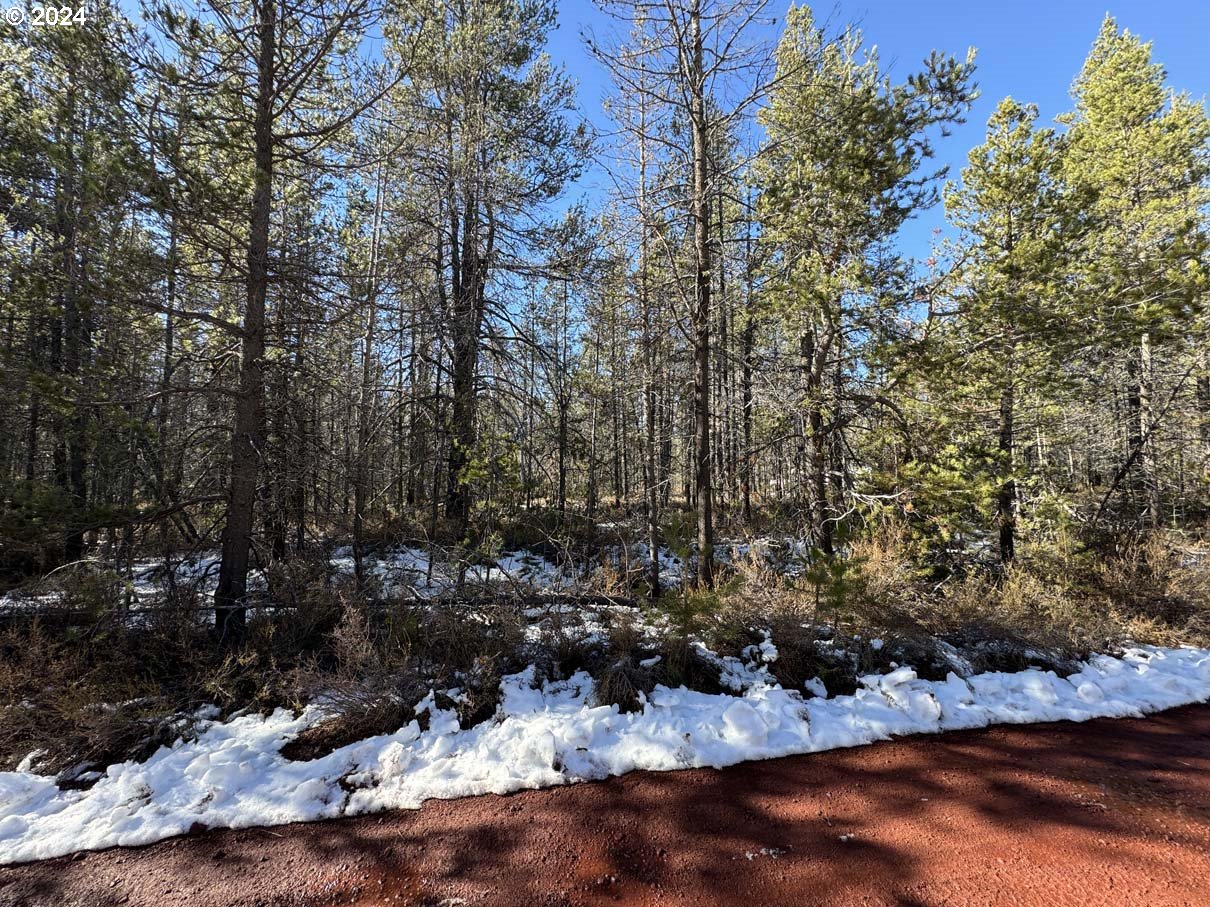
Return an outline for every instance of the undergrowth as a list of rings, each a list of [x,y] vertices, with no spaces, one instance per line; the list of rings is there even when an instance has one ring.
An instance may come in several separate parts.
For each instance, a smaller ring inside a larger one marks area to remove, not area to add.
[[[629,572],[607,562],[593,574],[597,605],[566,597],[535,613],[514,594],[435,602],[383,598],[380,590],[333,576],[324,563],[300,561],[275,565],[266,576],[273,606],[250,610],[246,633],[237,645],[221,645],[213,636],[208,600],[183,583],[169,588],[155,607],[143,608],[119,575],[101,570],[62,571],[32,591],[53,605],[0,615],[0,768],[24,767],[55,775],[65,784],[87,784],[91,772],[127,759],[140,759],[189,732],[198,710],[217,707],[219,715],[319,704],[328,715],[282,751],[291,759],[312,759],[351,742],[429,719],[415,707],[431,691],[457,690],[452,698],[440,692],[435,705],[455,710],[463,728],[494,718],[502,677],[534,664],[538,682],[586,671],[595,679],[594,700],[627,711],[640,710],[657,685],[722,692],[721,656],[761,662],[760,645],[771,640],[778,654],[764,665],[779,684],[807,695],[851,693],[862,676],[909,663],[923,678],[1034,666],[1066,673],[1094,651],[1113,651],[1127,642],[1210,645],[1210,565],[1200,540],[1162,533],[1115,540],[1109,548],[1086,549],[1073,542],[1025,550],[1009,569],[972,568],[939,576],[921,558],[903,527],[892,524],[848,543],[842,556],[809,555],[793,570],[780,569],[758,547],[720,568],[716,589],[667,590],[654,601],[600,608],[599,597],[630,595]]]

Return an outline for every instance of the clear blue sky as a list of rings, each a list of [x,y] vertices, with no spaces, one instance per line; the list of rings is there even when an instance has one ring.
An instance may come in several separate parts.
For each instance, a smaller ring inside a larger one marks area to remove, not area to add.
[[[1170,85],[1202,99],[1210,92],[1210,0],[845,0],[814,5],[818,19],[858,23],[894,76],[904,77],[935,48],[962,56],[971,45],[977,49],[977,80],[982,94],[965,124],[937,143],[937,162],[950,165],[951,176],[956,178],[970,148],[982,142],[987,117],[1006,94],[1038,105],[1044,122],[1070,108],[1069,89],[1107,12],[1115,16],[1119,25],[1153,43],[1153,58],[1167,67]],[[579,37],[585,24],[608,30],[608,22],[588,0],[562,0],[559,26],[548,49],[578,82],[582,108],[592,121],[605,124],[600,102],[608,90],[607,77],[589,57]],[[920,258],[928,254],[933,229],[945,223],[939,207],[908,223],[901,236],[903,250]],[[787,3],[776,0],[768,8],[779,20],[768,36],[775,40]],[[600,179],[588,175],[580,187],[591,196]]]
[[[977,81],[982,94],[966,123],[936,143],[937,164],[949,166],[951,178],[957,178],[970,148],[982,142],[986,120],[1000,99],[1008,95],[1039,106],[1044,123],[1071,107],[1068,91],[1107,12],[1115,16],[1119,25],[1153,43],[1153,58],[1167,67],[1170,85],[1203,100],[1210,94],[1210,0],[838,0],[815,4],[816,17],[839,25],[850,21],[860,26],[868,42],[878,46],[882,61],[898,79],[915,69],[934,47],[962,57],[970,46],[977,48]],[[610,126],[600,107],[609,89],[607,75],[593,62],[580,37],[585,26],[607,34],[613,25],[589,0],[559,0],[559,23],[547,49],[577,82],[582,113],[605,130]],[[939,206],[906,225],[900,237],[905,252],[922,259],[929,253],[933,229],[945,226]],[[778,21],[761,35],[773,44],[780,32],[788,0],[772,0],[767,13]],[[572,193],[593,200],[606,184],[601,174],[588,173]],[[117,0],[130,17],[138,18],[138,0]]]

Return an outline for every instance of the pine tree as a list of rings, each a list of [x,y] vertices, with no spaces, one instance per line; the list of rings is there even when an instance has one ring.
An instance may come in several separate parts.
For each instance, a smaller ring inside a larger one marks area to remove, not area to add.
[[[459,538],[467,535],[474,499],[473,477],[483,453],[478,442],[479,401],[482,389],[480,366],[487,324],[500,313],[491,295],[508,262],[518,263],[544,229],[537,211],[577,175],[586,149],[586,135],[566,116],[572,100],[572,84],[541,50],[556,18],[553,0],[488,0],[472,3],[421,5],[428,25],[416,50],[417,70],[410,95],[417,122],[430,138],[425,165],[442,190],[440,264],[445,326],[450,341],[450,395],[446,511]]]
[[[71,28],[5,30],[0,45],[15,65],[0,88],[0,120],[4,127],[0,153],[0,197],[4,206],[8,276],[6,311],[12,340],[19,318],[23,329],[27,416],[24,457],[25,494],[47,497],[60,539],[55,546],[65,560],[76,561],[85,554],[89,532],[115,526],[115,507],[128,511],[134,503],[126,488],[130,471],[104,473],[99,466],[113,456],[109,443],[126,447],[130,433],[116,437],[104,427],[125,421],[131,402],[115,373],[137,371],[138,335],[145,325],[129,308],[147,264],[147,236],[129,221],[144,204],[145,176],[137,153],[132,122],[133,78],[128,64],[129,35],[124,19],[104,4],[87,21]],[[46,435],[50,434],[50,469],[43,468]]]
[[[1017,519],[1016,438],[1020,429],[1019,396],[1023,387],[1036,391],[1073,346],[1071,308],[1063,277],[1074,260],[1073,251],[1078,237],[1077,206],[1061,180],[1060,165],[1062,146],[1052,129],[1036,129],[1037,108],[1004,99],[988,121],[987,142],[971,151],[960,186],[946,186],[946,208],[951,221],[963,231],[961,258],[964,262],[953,342],[956,358],[942,378],[998,400],[996,505],[1000,560],[1007,565],[1014,557]]]
[[[1080,280],[1088,308],[1088,320],[1124,376],[1126,399],[1126,444],[1119,471],[1134,477],[1131,485],[1149,522],[1158,521],[1161,495],[1157,468],[1156,357],[1186,333],[1200,304],[1207,236],[1202,212],[1210,199],[1206,183],[1210,158],[1210,123],[1203,104],[1165,88],[1165,70],[1151,59],[1151,47],[1106,17],[1091,51],[1072,89],[1076,110],[1065,120],[1071,125],[1063,177],[1086,195],[1093,222],[1082,251]]]
[[[802,471],[810,492],[813,535],[821,551],[831,554],[840,501],[835,456],[837,428],[844,423],[844,370],[854,353],[847,347],[860,336],[860,321],[879,317],[877,310],[902,274],[901,264],[887,255],[886,245],[906,219],[936,198],[935,175],[917,171],[933,153],[928,137],[934,128],[959,121],[972,98],[972,57],[963,62],[934,53],[921,71],[896,86],[883,74],[875,51],[863,49],[861,33],[851,29],[829,41],[807,7],[791,7],[777,52],[778,80],[759,119],[768,131],[768,142],[755,170],[761,193],[758,206],[771,274],[765,293],[797,347],[800,372],[798,412],[806,414],[798,430]]]
[[[216,624],[221,638],[232,639],[241,635],[259,486],[267,439],[266,381],[273,230],[273,204],[282,166],[290,162],[322,166],[333,143],[349,129],[351,123],[384,94],[391,84],[379,74],[359,64],[356,37],[378,18],[379,9],[368,0],[346,0],[333,6],[309,0],[258,0],[250,6],[223,0],[214,0],[197,16],[188,16],[169,8],[157,10],[165,32],[182,61],[197,64],[184,69],[173,56],[155,60],[166,81],[179,81],[182,88],[212,93],[224,108],[223,134],[211,140],[220,153],[235,153],[250,170],[244,196],[221,195],[234,203],[228,211],[246,210],[240,244],[243,299],[238,328],[229,321],[218,322],[238,339],[240,350],[232,427],[221,564],[215,596]],[[342,72],[361,72],[361,83],[341,78]],[[216,44],[230,52],[215,56],[210,48]]]
[[[713,384],[712,337],[717,302],[713,299],[718,255],[713,228],[721,171],[712,154],[718,138],[743,118],[765,88],[765,51],[748,33],[766,6],[766,0],[751,5],[721,0],[677,0],[655,5],[635,0],[602,0],[600,5],[629,26],[628,41],[610,48],[591,38],[588,47],[609,70],[619,91],[628,97],[623,107],[638,107],[626,114],[624,128],[640,145],[637,186],[640,212],[642,274],[647,275],[653,203],[647,180],[656,164],[649,154],[660,144],[668,157],[661,163],[669,172],[663,184],[669,187],[665,203],[684,223],[683,247],[663,241],[662,256],[673,272],[670,281],[684,310],[692,349],[691,423],[685,436],[685,497],[696,511],[697,584],[706,588],[713,586],[715,473]],[[723,107],[724,92],[738,99]]]

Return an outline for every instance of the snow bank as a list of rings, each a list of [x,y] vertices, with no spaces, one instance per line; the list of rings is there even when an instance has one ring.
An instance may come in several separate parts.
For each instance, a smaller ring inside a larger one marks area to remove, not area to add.
[[[710,766],[860,745],[897,735],[1010,723],[1131,716],[1210,699],[1210,649],[1137,647],[1118,658],[1099,656],[1066,680],[1051,672],[990,673],[936,682],[921,681],[909,667],[865,678],[856,695],[804,700],[799,694],[758,678],[739,695],[710,695],[683,689],[656,688],[639,714],[621,714],[614,707],[591,706],[592,679],[585,673],[535,689],[533,668],[506,678],[496,719],[463,731],[453,713],[437,709],[432,693],[417,706],[431,718],[426,732],[415,721],[392,734],[366,739],[313,761],[293,762],[280,755],[281,746],[324,715],[316,706],[296,716],[282,709],[267,717],[247,716],[206,724],[196,739],[159,750],[146,763],[114,765],[89,791],[62,791],[49,779],[26,772],[0,773],[0,864],[113,846],[146,844],[199,827],[243,827],[319,819],[396,808],[416,808],[426,799],[506,792],[613,776],[636,769],[665,770]]]

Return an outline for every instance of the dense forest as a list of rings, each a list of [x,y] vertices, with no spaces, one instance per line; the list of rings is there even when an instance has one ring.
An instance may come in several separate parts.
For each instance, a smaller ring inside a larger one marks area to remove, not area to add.
[[[946,174],[931,158],[977,96],[975,57],[938,53],[893,79],[861,32],[792,7],[775,48],[758,39],[764,2],[602,0],[613,33],[585,33],[584,49],[613,80],[609,133],[587,127],[568,76],[542,50],[557,17],[554,0],[210,0],[189,11],[152,1],[136,21],[106,2],[72,28],[0,28],[0,400],[0,565],[8,586],[87,558],[125,569],[136,556],[222,549],[215,600],[220,636],[242,632],[249,573],[348,542],[360,582],[366,551],[404,541],[472,561],[525,538],[557,540],[628,522],[638,542],[690,551],[699,587],[715,583],[714,538],[778,530],[805,536],[819,559],[843,557],[851,539],[890,519],[901,525],[927,565],[967,559],[997,570],[1044,547],[1203,524],[1210,498],[1210,381],[1205,303],[1210,122],[1202,102],[1169,86],[1147,43],[1107,17],[1071,87],[1071,111],[1049,126],[1026,99],[1003,99],[961,173]],[[941,203],[954,230],[925,261],[906,258],[894,240],[905,221]],[[588,167],[608,174],[609,192],[577,202],[576,182]],[[656,565],[636,581],[655,596],[662,582]]]
[[[1205,854],[1196,820],[1210,683],[1210,118],[1200,86],[1174,86],[1146,40],[1107,16],[1075,45],[1067,111],[1048,121],[1034,98],[981,96],[978,49],[940,48],[921,60],[894,59],[837,10],[750,0],[272,0],[103,0],[57,22],[23,21],[27,0],[12,0],[0,23],[0,903],[77,903],[700,903],[919,902],[1021,887],[1020,904],[1059,883],[1195,902]],[[311,836],[293,824],[652,771],[725,766],[993,724],[1089,720],[1084,730],[994,731],[947,748],[920,738],[826,763],[597,787],[579,798],[491,801],[365,831],[353,820]],[[999,46],[1013,85],[1050,85],[1049,15],[1020,29],[1036,47]],[[929,28],[969,21],[938,4],[906,4]],[[81,853],[181,836],[192,839],[125,857]],[[489,891],[510,858],[530,896]],[[590,110],[572,72],[598,79],[604,103]],[[846,896],[854,882],[887,876],[885,892]],[[284,826],[254,838],[198,830]],[[1092,722],[1189,707],[1150,722]],[[688,878],[715,898],[675,894]],[[1083,857],[1052,861],[1055,839]],[[934,852],[958,868],[926,869]]]

